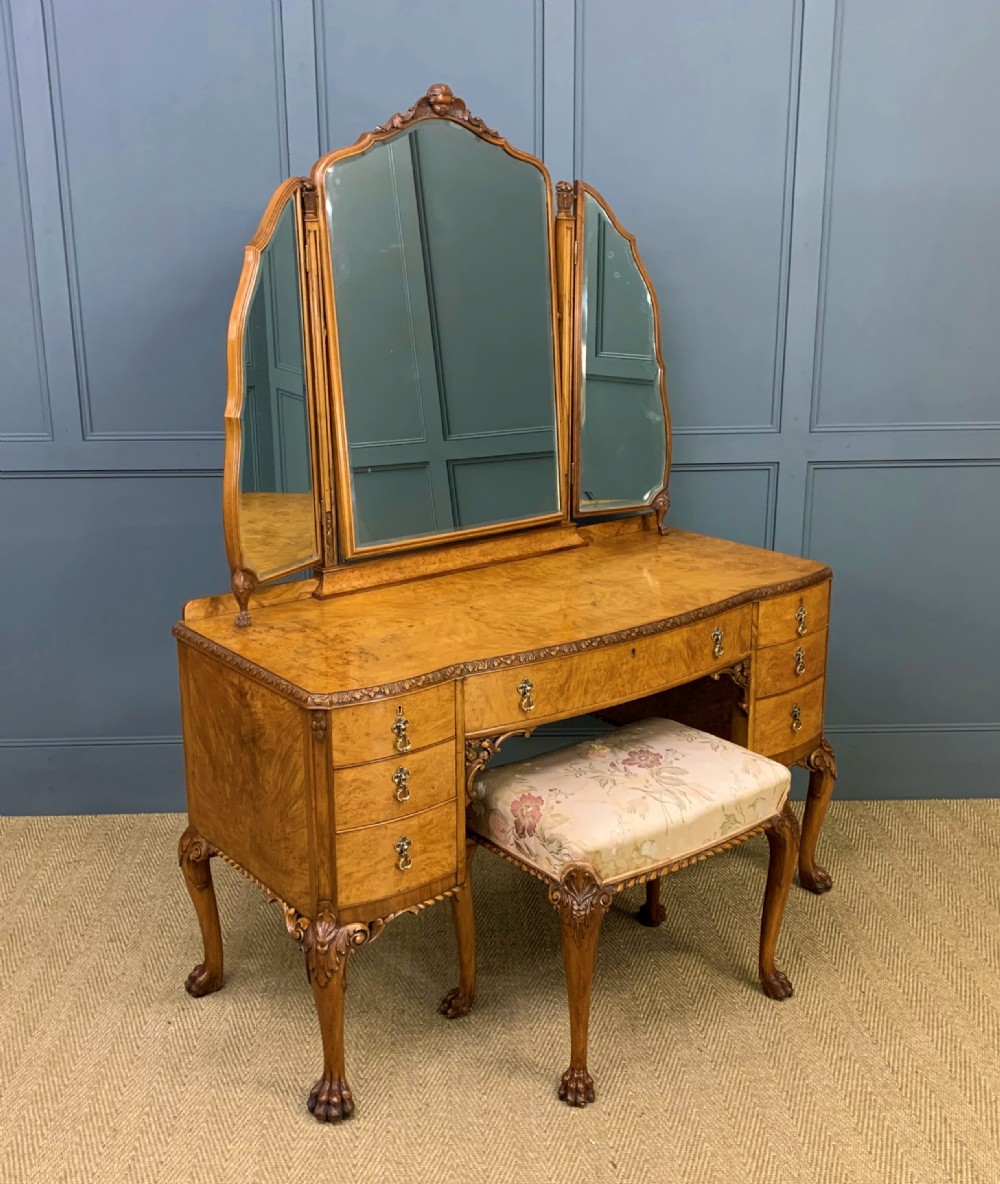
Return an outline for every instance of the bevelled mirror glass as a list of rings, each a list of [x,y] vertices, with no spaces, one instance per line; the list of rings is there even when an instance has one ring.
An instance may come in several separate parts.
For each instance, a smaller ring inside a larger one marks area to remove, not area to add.
[[[576,513],[612,513],[650,506],[667,481],[669,435],[663,367],[660,353],[658,314],[652,289],[638,256],[634,238],[626,233],[600,197],[582,183],[578,186],[577,234],[581,253],[579,301],[578,428]]]
[[[548,178],[541,165],[444,118],[424,120],[329,163],[324,177],[343,418],[338,427],[338,462],[349,474],[349,531],[344,555],[425,539],[487,532],[484,528],[558,520],[562,514],[556,387],[551,197]]]
[[[242,447],[239,482],[239,528],[244,567],[261,580],[318,561],[303,327],[296,200],[288,198],[260,255],[259,266],[245,320],[243,342]]]

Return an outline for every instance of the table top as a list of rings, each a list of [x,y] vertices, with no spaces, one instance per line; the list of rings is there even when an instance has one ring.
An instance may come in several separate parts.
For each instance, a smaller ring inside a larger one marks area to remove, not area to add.
[[[741,603],[795,591],[830,578],[830,569],[819,562],[673,529],[666,536],[644,529],[609,536],[582,528],[585,545],[552,553],[319,599],[305,593],[302,598],[253,608],[250,627],[236,628],[234,611],[178,623],[174,631],[179,640],[207,652],[296,694],[356,701],[470,673],[623,641],[677,627]]]

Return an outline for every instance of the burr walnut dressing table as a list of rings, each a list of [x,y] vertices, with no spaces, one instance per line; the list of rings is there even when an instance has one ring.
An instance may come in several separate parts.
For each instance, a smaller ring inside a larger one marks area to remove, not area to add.
[[[800,854],[800,883],[818,893],[831,885],[813,857],[837,769],[822,733],[830,571],[820,563],[671,529],[667,523],[670,432],[656,298],[634,243],[599,194],[581,182],[552,184],[542,162],[510,146],[441,84],[406,111],[277,189],[246,252],[229,330],[223,520],[234,593],[189,602],[177,626],[190,827],[180,839],[180,862],[200,922],[205,956],[186,981],[191,995],[206,995],[223,985],[223,954],[209,859],[218,855],[282,903],[289,932],[301,944],[319,1018],[325,1063],[308,1103],[318,1118],[345,1118],[355,1108],[343,1066],[345,964],[394,917],[450,897],[458,926],[471,925],[465,805],[470,781],[511,735],[586,712],[621,719],[668,713],[811,773]],[[461,982],[441,1007],[451,1017],[469,1010],[475,972],[461,966]]]

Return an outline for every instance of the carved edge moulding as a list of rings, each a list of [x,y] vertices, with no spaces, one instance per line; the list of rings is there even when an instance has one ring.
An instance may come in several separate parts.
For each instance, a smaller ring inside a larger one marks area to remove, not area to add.
[[[319,252],[329,384],[329,402],[335,454],[338,541],[343,559],[385,555],[492,536],[532,527],[570,524],[569,445],[567,426],[570,414],[570,398],[562,377],[559,326],[562,320],[557,285],[557,266],[551,177],[542,160],[512,146],[481,119],[471,115],[464,101],[453,94],[449,86],[435,83],[407,112],[394,114],[387,122],[360,136],[354,144],[328,153],[316,162],[309,178],[318,196],[325,194],[327,174],[334,164],[366,152],[374,145],[406,132],[412,125],[423,120],[438,119],[451,122],[536,169],[544,180],[548,230],[548,258],[555,395],[555,424],[560,471],[560,511],[536,517],[359,547],[356,542],[348,445],[340,363],[330,227],[326,218],[319,218]]]
[[[824,582],[833,576],[828,566],[798,579],[747,591],[682,614],[584,639],[541,648],[460,663],[392,683],[329,693],[310,693],[278,675],[259,666],[222,645],[205,637],[182,622],[175,623],[172,635],[199,651],[237,670],[307,708],[325,709],[396,696],[414,690],[475,674],[524,665],[550,658],[602,648],[665,632],[712,616],[751,601],[776,597]]]
[[[576,180],[571,188],[575,215],[574,237],[575,241],[572,299],[565,306],[572,323],[568,347],[569,388],[573,397],[572,429],[573,433],[572,466],[572,514],[574,518],[586,518],[609,513],[607,509],[588,510],[581,507],[580,494],[580,466],[584,387],[582,332],[584,262],[580,245],[585,242],[585,206],[584,195],[589,194],[602,209],[614,228],[628,244],[635,264],[650,297],[653,326],[653,349],[659,372],[658,386],[664,419],[665,451],[662,485],[649,502],[638,502],[631,505],[615,506],[614,514],[653,512],[659,532],[665,534],[664,519],[670,504],[668,489],[672,450],[672,432],[667,392],[666,373],[661,344],[661,323],[658,296],[638,249],[636,237],[621,224],[611,207],[599,192],[585,182]]]
[[[248,612],[249,597],[259,584],[275,581],[315,566],[323,558],[318,543],[313,555],[296,563],[265,571],[257,571],[247,565],[244,555],[240,523],[240,507],[243,436],[242,416],[245,396],[245,333],[260,274],[263,254],[288,206],[294,213],[296,248],[298,255],[305,363],[306,401],[315,489],[323,484],[316,416],[315,379],[312,368],[312,334],[305,329],[307,312],[310,306],[306,290],[307,267],[303,239],[302,195],[305,184],[301,178],[290,178],[281,184],[271,197],[254,235],[244,249],[244,260],[228,324],[227,341],[227,398],[224,415],[223,523],[226,552],[231,572],[232,590],[239,606],[238,625],[250,624]],[[314,505],[314,516],[318,525],[318,506]]]

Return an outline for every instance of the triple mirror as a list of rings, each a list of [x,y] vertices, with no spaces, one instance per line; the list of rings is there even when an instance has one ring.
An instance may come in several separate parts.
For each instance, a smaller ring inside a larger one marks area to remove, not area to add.
[[[303,571],[531,527],[563,527],[588,516],[665,510],[670,438],[656,297],[632,239],[596,191],[581,183],[559,185],[557,209],[550,177],[541,161],[508,145],[444,86],[435,86],[408,111],[316,163],[309,180],[290,179],[275,194],[247,254],[230,324],[225,505],[227,547],[242,610],[252,587]]]

